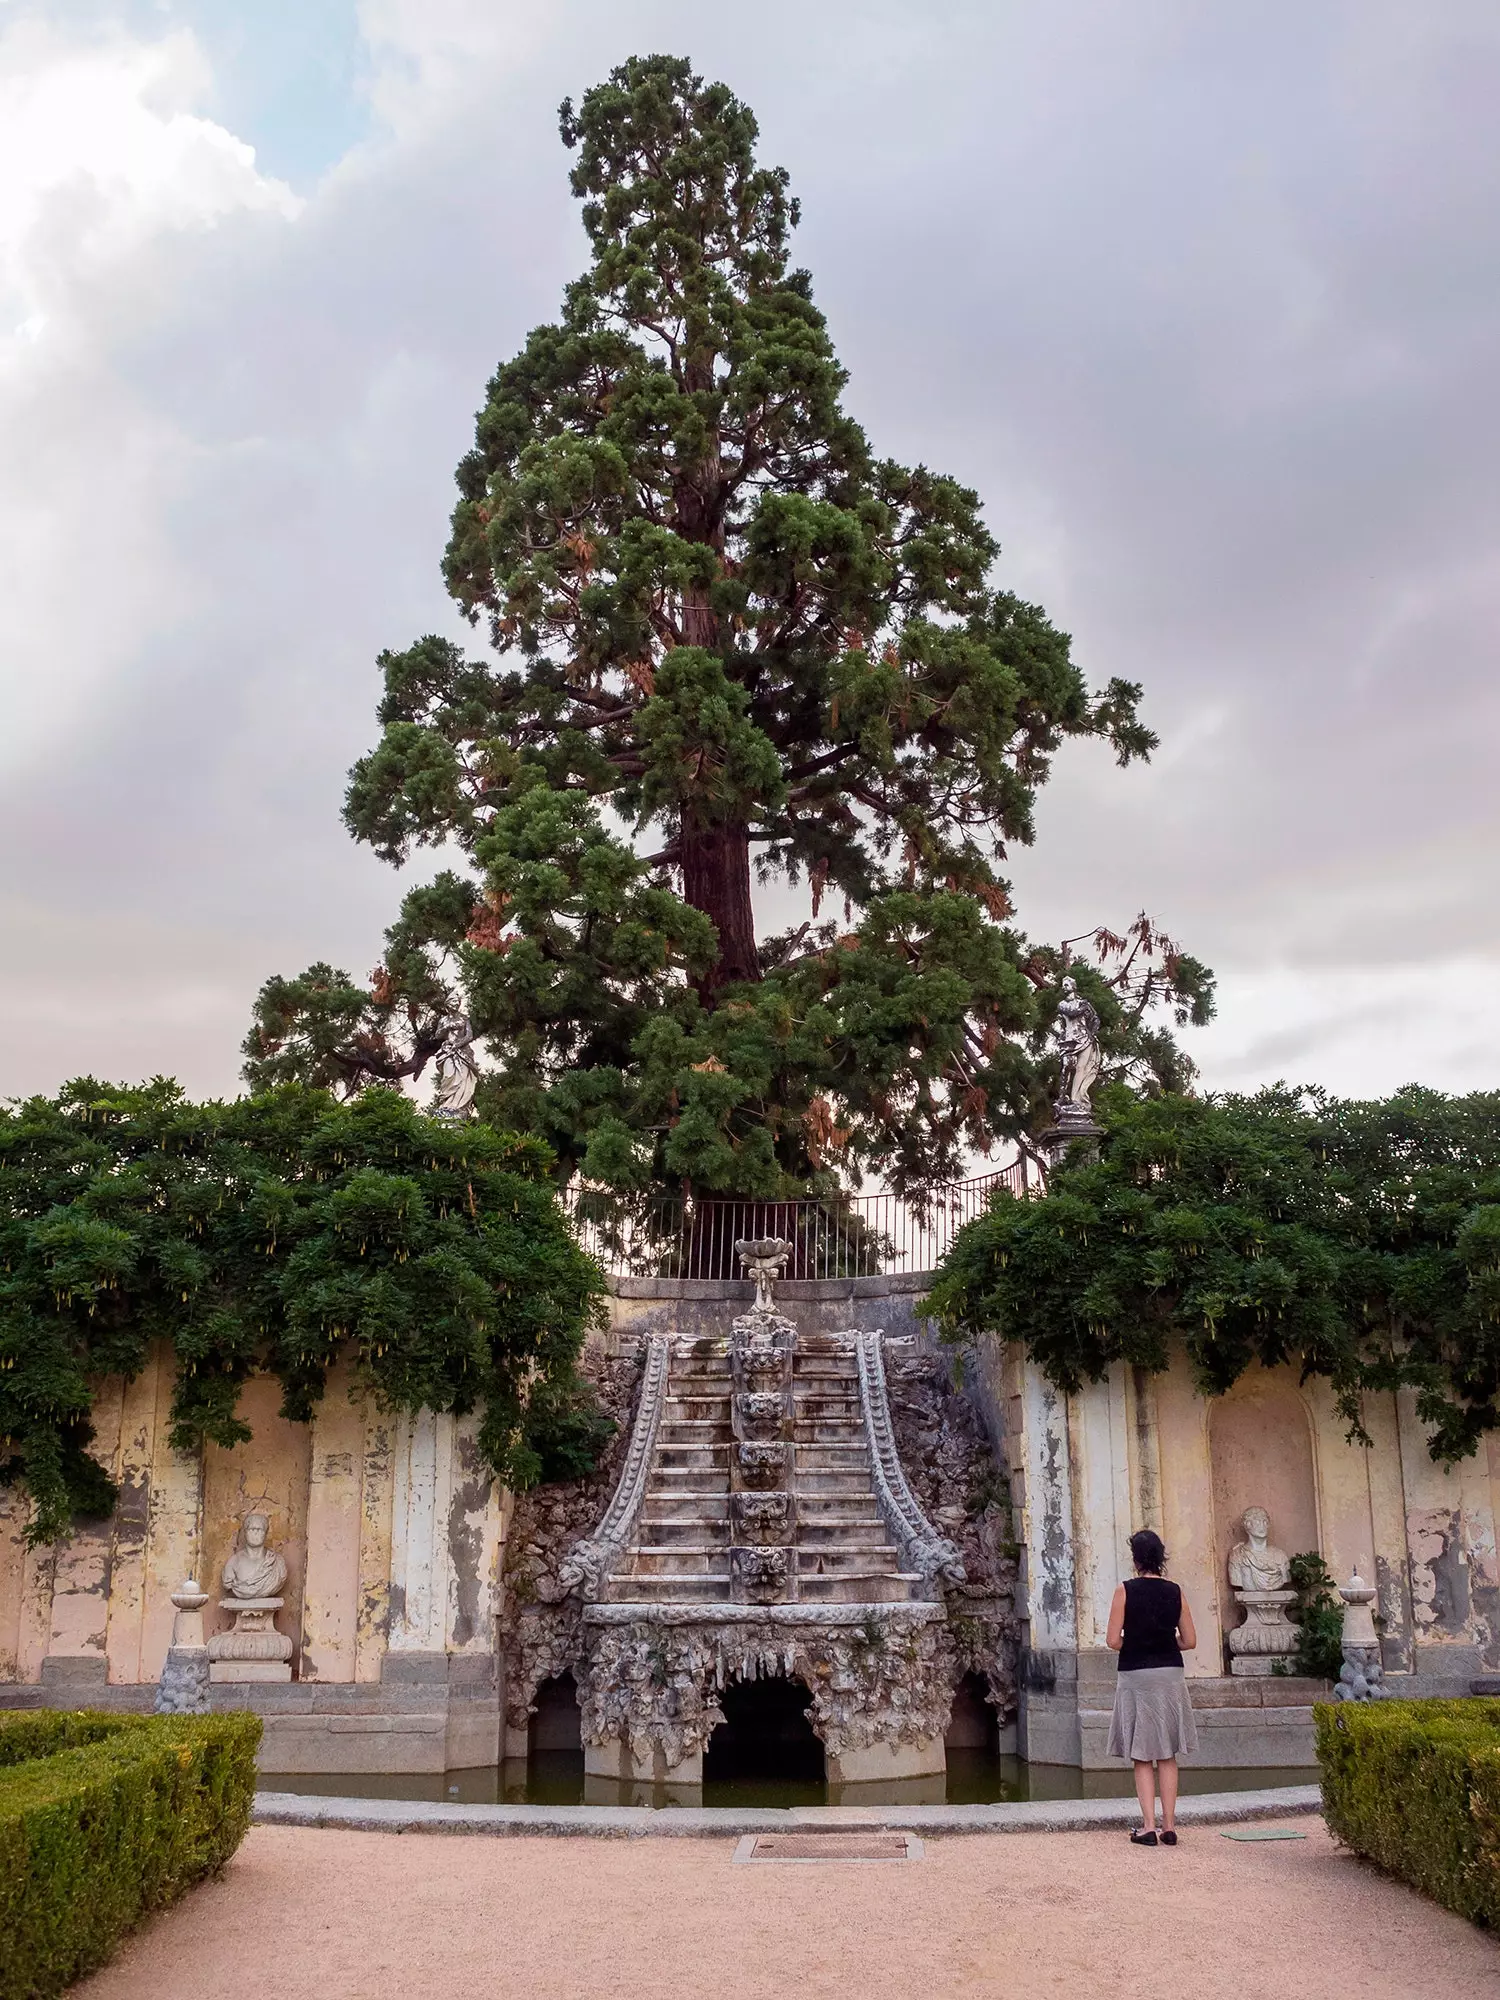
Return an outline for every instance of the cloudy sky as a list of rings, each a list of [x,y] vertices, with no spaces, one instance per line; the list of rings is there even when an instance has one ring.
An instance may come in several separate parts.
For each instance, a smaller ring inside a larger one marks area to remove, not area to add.
[[[0,1096],[53,1087],[66,1076],[177,1073],[195,1093],[232,1092],[252,996],[264,977],[326,956],[360,974],[375,962],[399,883],[339,826],[343,771],[372,742],[376,650],[457,625],[437,579],[453,477],[490,367],[513,352],[585,259],[555,109],[632,52],[680,52],[748,98],[805,208],[798,248],[852,376],[850,403],[884,453],[945,468],[979,487],[1004,550],[999,578],[1049,607],[1093,679],[1139,678],[1163,748],[1149,770],[1123,773],[1091,748],[1070,752],[1042,803],[1038,847],[1014,862],[1023,922],[1039,937],[1150,913],[1220,973],[1221,1020],[1190,1042],[1208,1085],[1239,1088],[1284,1076],[1372,1094],[1415,1079],[1453,1090],[1500,1086],[1500,935],[1497,930],[1500,367],[1500,13],[1490,0],[1271,0],[1251,9],[1198,0],[760,0],[744,9],[659,0],[0,0]]]

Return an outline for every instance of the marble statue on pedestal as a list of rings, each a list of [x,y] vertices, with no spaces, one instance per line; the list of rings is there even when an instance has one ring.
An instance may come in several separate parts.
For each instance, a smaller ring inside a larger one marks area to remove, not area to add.
[[[1040,1136],[1039,1145],[1049,1165],[1059,1163],[1079,1141],[1092,1148],[1101,1134],[1092,1112],[1091,1094],[1100,1074],[1102,1061],[1097,1010],[1079,993],[1076,982],[1070,975],[1064,979],[1053,1028],[1058,1040],[1059,1074],[1058,1092],[1052,1106],[1053,1124]]]
[[[1246,1616],[1244,1622],[1227,1633],[1233,1675],[1266,1675],[1297,1651],[1298,1632],[1287,1616],[1287,1608],[1296,1600],[1296,1592],[1289,1588],[1290,1562],[1286,1554],[1270,1542],[1270,1522],[1266,1509],[1252,1505],[1241,1517],[1245,1538],[1231,1550],[1227,1566],[1229,1581]]]
[[[1070,975],[1062,981],[1062,996],[1056,1014],[1056,1031],[1059,1037],[1060,1081],[1053,1112],[1059,1123],[1092,1122],[1091,1093],[1100,1073],[1099,1016],[1091,1004],[1079,994],[1075,980]]]
[[[257,1510],[245,1516],[240,1537],[221,1574],[224,1593],[219,1608],[236,1614],[233,1630],[217,1634],[209,1641],[210,1677],[213,1682],[288,1681],[291,1677],[292,1640],[275,1629],[275,1614],[285,1602],[280,1594],[288,1575],[285,1558],[268,1547],[269,1518]]]
[[[478,1067],[472,1052],[474,1033],[472,1024],[466,1016],[459,1016],[437,1059],[433,1102],[429,1116],[447,1122],[462,1122],[469,1117],[478,1082]]]

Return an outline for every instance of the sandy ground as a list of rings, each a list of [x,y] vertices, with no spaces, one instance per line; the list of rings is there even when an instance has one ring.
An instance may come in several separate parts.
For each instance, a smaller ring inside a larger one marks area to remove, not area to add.
[[[220,1881],[205,1885],[134,1938],[111,1966],[75,1990],[81,2000],[196,2000],[246,1994],[261,2000],[510,2000],[610,2000],[627,1995],[659,2000],[947,1999],[951,1996],[1068,1996],[1070,2000],[1178,1994],[1197,2000],[1417,2000],[1500,1996],[1500,1944],[1339,1851],[1317,1820],[1298,1820],[1307,1840],[1236,1844],[1211,1827],[1186,1831],[1177,1850],[1135,1850],[1116,1832],[931,1838],[922,1859],[896,1864],[732,1864],[733,1840],[453,1837],[256,1827]]]

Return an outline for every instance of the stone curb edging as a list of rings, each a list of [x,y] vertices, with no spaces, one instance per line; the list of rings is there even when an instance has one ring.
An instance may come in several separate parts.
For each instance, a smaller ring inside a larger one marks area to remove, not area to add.
[[[1064,1800],[985,1805],[811,1807],[784,1809],[488,1805],[315,1796],[280,1792],[258,1792],[254,1802],[253,1823],[368,1831],[531,1836],[652,1837],[725,1837],[757,1832],[904,1829],[931,1834],[984,1834],[1117,1829],[1133,1824],[1137,1810],[1133,1799]],[[1189,1796],[1179,1801],[1178,1820],[1182,1825],[1208,1825],[1318,1813],[1323,1805],[1319,1786],[1302,1786]]]

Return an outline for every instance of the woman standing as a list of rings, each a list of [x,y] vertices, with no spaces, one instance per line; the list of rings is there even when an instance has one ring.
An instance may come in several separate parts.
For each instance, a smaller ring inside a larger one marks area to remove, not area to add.
[[[1117,1683],[1107,1754],[1131,1758],[1143,1826],[1130,1834],[1133,1843],[1157,1846],[1155,1795],[1159,1787],[1162,1810],[1161,1844],[1176,1846],[1175,1811],[1178,1789],[1177,1757],[1198,1750],[1195,1722],[1185,1686],[1182,1650],[1196,1647],[1194,1620],[1178,1586],[1161,1576],[1166,1554],[1160,1537],[1149,1529],[1131,1535],[1130,1550],[1137,1575],[1117,1588],[1111,1606],[1106,1644],[1119,1655]]]

